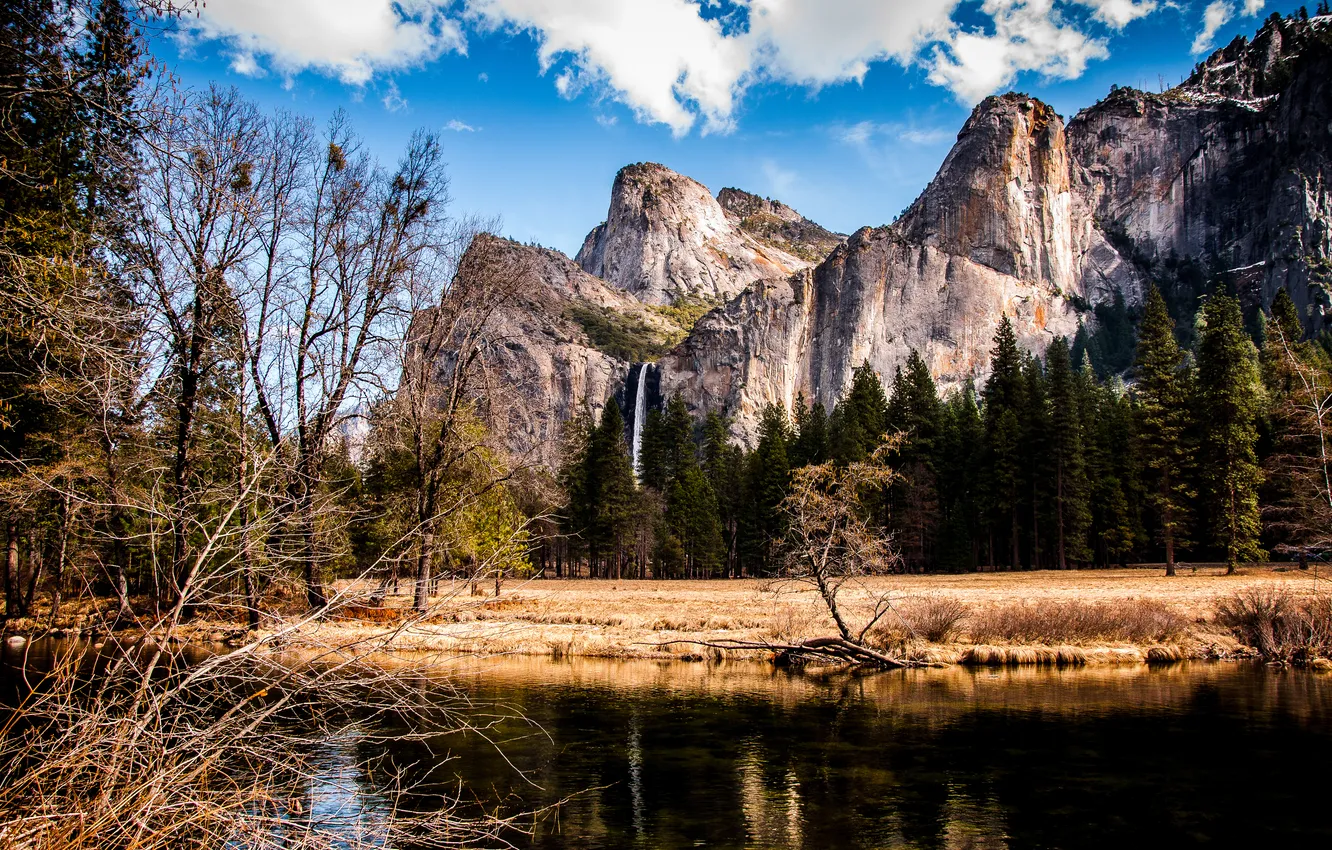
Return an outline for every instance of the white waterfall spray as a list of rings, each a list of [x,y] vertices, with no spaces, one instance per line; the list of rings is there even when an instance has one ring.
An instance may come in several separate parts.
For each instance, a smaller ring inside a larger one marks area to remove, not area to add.
[[[631,445],[632,460],[634,471],[636,476],[640,475],[639,465],[642,437],[642,430],[646,412],[646,394],[645,387],[648,364],[644,363],[640,365],[633,417],[633,425]]]

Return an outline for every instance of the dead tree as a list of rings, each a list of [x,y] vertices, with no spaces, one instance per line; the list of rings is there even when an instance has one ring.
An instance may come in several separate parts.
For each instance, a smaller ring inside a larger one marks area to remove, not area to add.
[[[787,643],[722,641],[705,644],[720,649],[761,649],[774,652],[779,663],[819,659],[887,669],[915,665],[912,661],[890,656],[866,644],[866,638],[872,628],[893,612],[891,593],[871,591],[862,580],[896,571],[902,562],[890,536],[869,522],[866,500],[871,494],[883,492],[900,478],[888,462],[901,444],[902,435],[891,435],[866,459],[840,468],[832,463],[803,467],[794,473],[790,491],[780,506],[788,530],[779,550],[781,572],[774,589],[813,591],[819,596],[838,632],[836,636],[811,638]],[[853,587],[869,601],[857,606],[849,603],[845,592]]]

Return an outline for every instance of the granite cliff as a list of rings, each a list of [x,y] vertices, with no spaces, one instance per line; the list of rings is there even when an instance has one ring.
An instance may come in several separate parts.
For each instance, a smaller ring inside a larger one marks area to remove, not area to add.
[[[488,322],[482,362],[487,373],[485,408],[492,429],[513,454],[546,466],[556,465],[563,424],[584,409],[597,416],[606,400],[620,394],[630,371],[630,361],[655,359],[685,332],[668,317],[586,272],[560,252],[482,234],[468,251],[473,257],[484,256],[488,274],[497,271],[508,278],[512,295]],[[472,265],[464,258],[462,268]]]
[[[614,180],[607,220],[589,232],[575,260],[584,270],[650,304],[663,305],[684,301],[718,302],[733,297],[754,282],[780,280],[821,260],[840,239],[782,204],[775,204],[736,190],[725,190],[720,201],[698,182],[655,163],[641,163],[622,168]]]

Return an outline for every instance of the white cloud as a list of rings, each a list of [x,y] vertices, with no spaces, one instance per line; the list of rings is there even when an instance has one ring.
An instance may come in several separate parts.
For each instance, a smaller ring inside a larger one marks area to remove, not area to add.
[[[454,132],[476,132],[478,129],[458,119],[452,119],[444,125],[444,129]]]
[[[897,138],[910,144],[919,145],[931,145],[951,140],[956,136],[956,131],[939,128],[924,129],[914,128],[906,128],[897,133]]]
[[[687,132],[702,115],[706,129],[725,130],[732,126],[732,114],[741,79],[749,70],[749,56],[744,40],[724,36],[719,22],[701,18],[697,4],[681,0],[471,0],[469,10],[491,28],[509,27],[532,33],[539,43],[539,58],[543,72],[552,68],[560,58],[569,57],[569,64],[556,76],[556,87],[562,96],[571,97],[588,85],[605,83],[645,121],[667,124],[677,136]]]
[[[588,90],[627,105],[641,121],[666,125],[678,136],[701,124],[704,132],[731,130],[743,92],[757,82],[776,81],[815,88],[862,80],[875,62],[924,67],[931,82],[949,89],[961,100],[971,103],[1008,85],[1023,71],[1065,80],[1082,74],[1089,62],[1109,56],[1104,36],[1173,3],[1169,0],[984,0],[979,4],[957,0],[730,0],[726,8],[717,0],[282,0],[209,0],[197,21],[186,25],[194,36],[225,40],[238,73],[262,74],[261,60],[286,75],[310,68],[361,85],[377,72],[419,64],[450,50],[465,51],[464,27],[529,33],[537,42],[540,65],[562,97],[573,98]],[[970,25],[964,27],[953,19],[964,4]],[[1216,0],[1228,10],[1240,0]],[[1245,8],[1262,5],[1261,0],[1244,0]]]
[[[926,42],[945,36],[952,26],[951,17],[959,0],[910,0],[906,2],[884,2],[880,0],[748,0],[750,23],[748,38],[752,57],[772,76],[790,81],[818,86],[849,80],[861,81],[872,62],[891,59],[907,66]]]
[[[863,148],[878,140],[887,140],[921,146],[938,144],[952,139],[957,131],[934,127],[921,127],[896,123],[879,123],[871,121],[862,121],[855,124],[835,126],[832,131],[835,138],[839,141],[854,147]]]
[[[1116,29],[1121,29],[1129,23],[1150,14],[1158,8],[1157,0],[1077,0],[1078,4],[1092,9],[1094,18]]]
[[[252,53],[243,51],[235,53],[230,64],[230,69],[244,76],[258,77],[266,75],[264,69],[259,66],[256,58]]]
[[[398,87],[395,81],[391,81],[382,100],[385,109],[390,112],[398,112],[408,106],[408,101],[402,97]]]
[[[1234,7],[1224,0],[1214,0],[1205,9],[1203,19],[1203,28],[1198,34],[1192,44],[1191,51],[1195,55],[1203,53],[1212,48],[1214,39],[1218,31],[1234,17]]]
[[[1089,60],[1107,58],[1109,53],[1103,41],[1090,37],[1065,21],[1053,6],[1053,0],[985,0],[981,9],[993,19],[994,32],[958,31],[933,51],[930,79],[937,84],[947,86],[964,102],[974,102],[1010,84],[1021,71],[1034,71],[1053,79],[1074,79],[1083,73]]]
[[[486,72],[482,72],[478,74],[477,78],[479,82],[485,83],[489,81],[489,76]]]
[[[435,57],[448,50],[465,50],[465,42],[458,26],[444,16],[434,0],[211,0],[200,6],[198,18],[183,24],[194,37],[225,40],[235,52],[233,66],[239,73],[259,73],[258,57],[268,57],[279,70],[288,74],[310,69],[331,73],[348,83],[364,84],[376,71],[409,67]]]
[[[1264,0],[1245,0],[1244,9],[1244,16],[1251,17],[1258,15],[1265,6]]]
[[[761,167],[770,197],[780,197],[785,196],[789,197],[798,180],[798,174],[794,171],[783,168],[773,159],[764,159],[761,163]]]

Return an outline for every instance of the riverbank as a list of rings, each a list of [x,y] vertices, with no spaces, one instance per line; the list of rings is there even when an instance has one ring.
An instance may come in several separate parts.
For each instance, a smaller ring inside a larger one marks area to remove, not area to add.
[[[853,621],[865,615],[875,596],[891,592],[895,608],[867,637],[871,642],[922,661],[945,664],[1136,664],[1190,659],[1247,657],[1253,654],[1218,617],[1218,604],[1239,594],[1278,592],[1300,599],[1315,592],[1313,575],[1281,565],[1252,566],[1231,577],[1214,565],[1168,578],[1151,569],[991,573],[883,577],[844,592],[841,605]],[[430,617],[417,622],[408,617],[409,596],[389,596],[381,607],[348,606],[335,617],[298,626],[282,621],[268,621],[261,634],[277,637],[277,645],[294,648],[381,640],[387,626],[397,629],[390,643],[395,650],[490,655],[704,660],[721,656],[711,643],[782,642],[836,633],[819,597],[784,584],[758,580],[628,581],[537,579],[506,584],[496,598],[492,587],[444,583]],[[246,636],[231,618],[205,615],[178,632],[191,642],[237,642]],[[81,634],[96,617],[73,612],[56,634]],[[39,619],[11,622],[10,631],[30,636],[46,632]],[[369,593],[369,588],[342,583],[337,589],[350,598]],[[744,650],[737,657],[764,658],[764,650]]]

